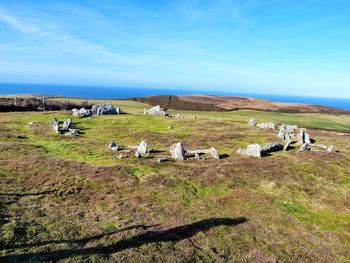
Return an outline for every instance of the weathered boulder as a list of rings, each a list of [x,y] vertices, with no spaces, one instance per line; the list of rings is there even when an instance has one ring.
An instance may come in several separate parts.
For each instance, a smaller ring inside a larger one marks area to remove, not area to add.
[[[146,142],[144,141],[142,141],[138,146],[136,152],[137,152],[142,155],[143,154],[148,154],[149,150],[148,152],[148,146]]]
[[[109,104],[95,104],[97,105],[93,105],[92,109],[92,113],[95,115],[100,116],[98,115],[115,114],[120,114],[120,108],[116,109],[113,105]]]
[[[248,145],[246,149],[239,149],[237,152],[238,154],[246,156],[259,157],[261,157],[262,148],[261,147],[259,144],[250,144],[252,145]]]
[[[186,152],[182,143],[180,142],[173,144],[170,148],[170,153],[172,157],[173,158],[177,160],[185,160],[185,152]]]
[[[149,115],[155,115],[168,116],[168,112],[164,111],[165,110],[161,108],[160,105],[158,105],[152,108],[147,110],[145,108],[144,114]]]
[[[257,125],[257,121],[255,119],[251,119],[248,121],[248,125],[251,126],[256,126]]]
[[[283,150],[283,145],[282,145],[277,142],[273,142],[269,143],[262,147],[261,151],[264,153],[273,152]]]

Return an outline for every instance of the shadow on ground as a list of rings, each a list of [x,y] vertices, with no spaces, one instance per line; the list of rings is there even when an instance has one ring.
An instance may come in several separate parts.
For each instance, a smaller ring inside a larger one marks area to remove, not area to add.
[[[176,227],[165,230],[157,231],[150,231],[122,240],[110,245],[85,248],[71,249],[66,249],[33,253],[27,253],[16,255],[0,256],[0,262],[12,262],[45,261],[54,261],[75,256],[85,256],[97,254],[110,254],[119,252],[125,250],[125,249],[136,248],[148,243],[165,242],[177,242],[194,236],[199,232],[208,230],[213,227],[220,226],[235,226],[243,223],[247,221],[247,219],[243,217],[237,218],[214,218],[206,219],[186,225]],[[25,244],[5,247],[6,249],[25,248],[53,244],[69,243],[81,245],[85,244],[91,241],[100,239],[106,236],[114,234],[118,232],[139,228],[148,229],[157,225],[148,226],[142,225],[137,225],[115,231],[110,233],[98,235],[77,240],[55,240],[32,244]]]

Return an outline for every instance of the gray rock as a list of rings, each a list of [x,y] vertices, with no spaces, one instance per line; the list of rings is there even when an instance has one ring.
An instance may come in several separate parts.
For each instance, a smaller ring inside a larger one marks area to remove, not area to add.
[[[285,150],[283,151],[288,151],[290,144],[291,146],[292,141],[290,140],[288,140],[285,144],[283,148]]]
[[[257,125],[257,121],[255,119],[251,119],[248,121],[248,125],[251,126],[256,126]]]
[[[265,153],[269,152],[273,152],[283,150],[283,145],[282,145],[277,142],[272,142],[267,144],[263,147],[262,147],[261,151]]]
[[[55,118],[54,122],[53,123],[53,129],[55,130],[56,134],[60,134],[59,125],[59,123],[57,119]]]
[[[262,148],[261,147],[259,144],[250,144],[252,145],[248,145],[246,149],[239,149],[237,152],[238,154],[246,156],[259,157],[261,157]]]
[[[220,156],[217,150],[213,147],[210,148],[210,153],[213,158],[219,160],[220,158]]]
[[[309,144],[305,143],[301,146],[301,147],[299,151],[305,151],[309,149]]]
[[[327,149],[326,151],[329,152],[333,152],[334,148],[334,145],[330,145]]]
[[[138,151],[135,152],[135,157],[137,158],[141,158],[142,156],[140,152]]]
[[[170,148],[170,153],[173,159],[180,160],[185,160],[185,150],[182,143],[180,142],[173,144]]]
[[[164,111],[165,110],[161,108],[160,105],[158,105],[150,109],[145,111],[146,114],[149,115],[155,115],[168,116],[168,112]]]
[[[144,141],[142,141],[137,148],[137,153],[138,151],[141,155],[144,154],[148,154],[148,146],[146,142]]]
[[[79,134],[76,129],[69,129],[69,132],[65,133],[66,136],[73,136],[74,137],[79,135]]]
[[[93,105],[92,109],[92,113],[97,116],[109,114],[120,114],[120,108],[118,108],[118,111],[113,105],[109,104],[95,104],[97,105]]]
[[[200,157],[199,153],[195,152],[195,160],[200,160]]]
[[[117,151],[121,148],[115,143],[117,142],[112,141],[109,145],[108,147],[112,150],[115,151]]]
[[[167,158],[165,157],[160,157],[156,160],[160,163],[168,161],[167,160]]]
[[[298,136],[298,143],[301,145],[306,144],[304,143],[309,144],[311,143],[310,139],[310,135],[307,133],[305,129],[300,129]]]
[[[75,109],[72,109],[73,116],[81,118],[86,117],[90,117],[92,114],[93,113],[89,110],[84,109],[86,108],[82,108],[78,110],[79,109],[73,108]]]
[[[72,125],[72,120],[70,119],[66,119],[68,120],[64,121],[63,126],[63,130],[66,131],[70,129]]]
[[[275,129],[275,124],[271,122],[267,122],[269,123],[262,123],[256,125],[259,127],[265,129]]]

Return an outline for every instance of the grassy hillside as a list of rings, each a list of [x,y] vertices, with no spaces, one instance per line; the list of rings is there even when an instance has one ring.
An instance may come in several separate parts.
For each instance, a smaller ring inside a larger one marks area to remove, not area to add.
[[[55,134],[51,126],[54,117],[63,120],[70,117],[69,112],[0,113],[0,262],[14,261],[111,262],[191,262],[195,261],[214,262],[350,262],[350,146],[349,142],[350,116],[342,115],[307,114],[287,114],[252,111],[218,112],[181,112],[183,119],[177,119],[141,115],[147,105],[128,101],[112,101],[131,114],[95,117],[88,119],[73,118],[74,125],[83,134],[74,138]],[[253,116],[259,121],[283,122],[306,127],[317,143],[334,144],[341,154],[317,152],[297,153],[295,149],[259,159],[241,157],[236,154],[237,149],[251,143],[265,143],[275,140],[276,132],[247,126],[246,121]],[[157,156],[167,156],[169,145],[181,140],[188,149],[215,147],[227,157],[218,161],[213,159],[157,163]],[[158,153],[147,158],[114,160],[118,153],[109,150],[107,146],[112,139],[122,146],[134,145],[145,139]]]

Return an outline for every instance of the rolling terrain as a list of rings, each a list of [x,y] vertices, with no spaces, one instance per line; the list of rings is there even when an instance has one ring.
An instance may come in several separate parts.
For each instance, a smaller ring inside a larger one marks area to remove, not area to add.
[[[81,119],[71,116],[69,111],[6,112],[0,115],[0,262],[169,262],[350,262],[350,115],[319,113],[287,113],[250,110],[228,111],[227,101],[212,103],[210,107],[220,107],[219,112],[206,111],[202,108],[194,111],[169,108],[171,113],[179,112],[185,118],[171,118],[143,115],[143,109],[150,105],[134,101],[107,101],[119,106],[129,114],[90,117]],[[333,144],[339,153],[315,152],[308,151],[297,153],[298,146],[288,152],[282,151],[263,158],[250,158],[237,155],[236,150],[253,143],[263,144],[276,140],[276,131],[247,126],[247,122],[251,117],[261,122],[271,121],[276,124],[287,123],[305,127],[317,143]],[[208,159],[179,161],[157,162],[158,156],[168,156],[170,144],[182,141],[187,149],[216,147],[222,155],[222,160]],[[139,159],[133,157],[115,160],[118,153],[110,150],[107,145],[113,140],[123,147],[137,144],[144,139],[155,152],[148,157]],[[70,117],[81,135],[74,137],[54,134],[51,124],[55,116],[62,121]],[[84,100],[72,99],[72,103],[83,104]],[[204,104],[208,103],[201,98],[194,103]],[[102,101],[92,100],[90,104]],[[185,102],[189,98],[179,98]]]

